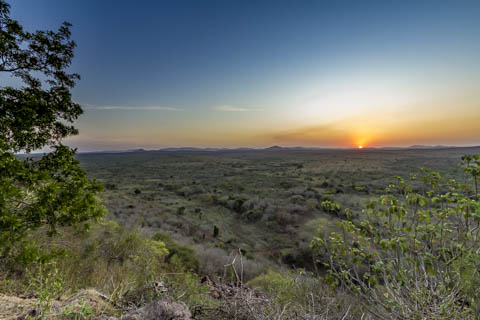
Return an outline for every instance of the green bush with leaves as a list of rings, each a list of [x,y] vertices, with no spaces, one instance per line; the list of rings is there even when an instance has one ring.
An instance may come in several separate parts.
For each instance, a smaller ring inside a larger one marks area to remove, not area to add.
[[[29,272],[28,277],[31,288],[38,300],[38,312],[37,319],[47,319],[51,316],[50,313],[51,305],[52,301],[59,298],[64,292],[64,281],[63,276],[53,262],[48,264],[39,265],[35,272]]]
[[[480,296],[478,274],[480,258],[480,204],[477,200],[476,189],[472,194],[470,186],[452,180],[448,181],[437,172],[424,168],[422,178],[412,176],[412,182],[408,183],[400,177],[396,177],[397,182],[388,186],[385,193],[377,200],[368,202],[361,220],[354,220],[350,212],[346,210],[347,219],[339,223],[340,231],[316,237],[311,244],[314,251],[321,257],[328,270],[327,277],[332,285],[346,287],[362,297],[371,314],[380,319],[474,319],[480,312]],[[479,169],[479,164],[470,162],[465,165],[465,171],[476,181],[473,168]]]
[[[325,200],[321,202],[321,208],[327,213],[333,214],[337,214],[342,210],[341,205],[330,200]]]
[[[256,277],[248,282],[249,287],[258,288],[274,299],[276,303],[283,305],[303,302],[304,297],[306,296],[305,292],[298,291],[305,288],[297,286],[297,278],[299,279],[298,275],[292,272],[292,273],[287,272],[281,273],[269,269],[266,273]]]
[[[9,278],[14,280],[19,293],[32,293],[38,296],[38,292],[30,287],[31,280],[29,275],[41,276],[40,270],[45,270],[49,266],[54,266],[62,277],[65,292],[75,292],[81,289],[94,288],[106,295],[116,304],[121,305],[125,302],[140,304],[156,297],[152,284],[162,279],[164,273],[168,271],[170,267],[165,261],[168,251],[162,241],[154,240],[144,235],[137,230],[131,230],[113,221],[106,221],[95,225],[87,232],[79,232],[72,229],[62,229],[62,236],[52,239],[38,232],[37,239],[37,246],[30,250],[24,250],[28,254],[27,261],[40,255],[41,259],[35,259],[33,263],[21,265],[17,268],[1,266],[0,272],[9,272]]]
[[[166,257],[166,262],[170,262],[175,264],[181,267],[181,269],[191,271],[198,272],[200,268],[200,263],[199,258],[195,252],[194,248],[192,246],[184,245],[177,243],[171,239],[171,237],[165,234],[158,232],[151,238],[154,240],[164,242],[165,246],[168,251],[168,255]]]
[[[58,226],[88,226],[87,221],[97,220],[105,214],[96,195],[101,189],[100,185],[88,179],[85,172],[74,157],[75,151],[61,144],[62,139],[78,132],[71,124],[83,113],[80,105],[72,101],[71,92],[79,75],[66,72],[73,59],[75,43],[70,38],[70,24],[65,22],[57,32],[47,31],[26,32],[17,21],[10,18],[9,6],[4,0],[0,0],[0,73],[19,79],[23,84],[19,87],[0,87],[0,259],[10,255],[13,247],[23,240],[30,231],[46,226],[49,235],[55,235]],[[19,152],[28,153],[48,146],[53,151],[41,157],[17,156]]]
[[[473,181],[475,194],[475,198],[478,199],[478,183],[480,180],[480,156],[478,155],[466,155],[462,156],[462,165],[464,165],[465,171],[467,173],[468,173]]]
[[[168,290],[168,296],[175,301],[181,301],[187,304],[187,305],[192,312],[195,312],[196,310],[209,309],[217,307],[219,303],[211,297],[209,288],[206,284],[202,283],[200,277],[195,273],[189,271],[185,272],[181,272],[173,274],[167,274],[162,278]]]

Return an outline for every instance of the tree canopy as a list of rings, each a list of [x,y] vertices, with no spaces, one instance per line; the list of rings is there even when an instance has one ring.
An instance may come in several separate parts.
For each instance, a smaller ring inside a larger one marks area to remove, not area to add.
[[[62,138],[79,133],[72,123],[83,113],[80,105],[72,100],[71,90],[80,76],[67,71],[74,56],[75,42],[71,40],[70,24],[66,22],[56,31],[25,31],[19,22],[10,18],[10,5],[4,1],[0,0],[0,72],[18,80],[19,86],[0,86],[0,250],[0,257],[5,255],[24,238],[27,233],[38,228],[45,228],[49,235],[56,235],[58,226],[88,225],[88,221],[100,218],[104,211],[96,195],[102,189],[99,184],[88,179],[86,173],[75,158],[75,150],[61,144]],[[42,156],[31,156],[31,152],[48,146],[52,151]]]

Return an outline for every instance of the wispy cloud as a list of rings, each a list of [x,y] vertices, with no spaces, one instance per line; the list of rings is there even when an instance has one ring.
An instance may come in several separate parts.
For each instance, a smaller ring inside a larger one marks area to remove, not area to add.
[[[136,111],[145,110],[168,111],[181,111],[182,109],[175,108],[171,107],[161,106],[108,106],[110,105],[103,106],[87,104],[81,104],[84,109],[87,110],[132,110]]]
[[[228,112],[242,112],[255,111],[259,111],[262,109],[250,109],[246,108],[238,107],[227,105],[223,105],[221,106],[217,106],[213,108],[214,110]]]

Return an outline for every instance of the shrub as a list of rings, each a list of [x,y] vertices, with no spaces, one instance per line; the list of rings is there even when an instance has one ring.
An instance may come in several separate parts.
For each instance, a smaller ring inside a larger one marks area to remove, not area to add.
[[[478,291],[478,279],[466,275],[466,270],[477,267],[480,260],[480,203],[466,193],[467,187],[453,180],[447,181],[437,172],[425,169],[422,179],[424,193],[418,193],[402,178],[396,177],[398,183],[387,186],[385,194],[375,201],[370,201],[364,211],[365,217],[361,222],[355,222],[347,209],[347,219],[338,224],[342,231],[320,236],[312,240],[312,248],[325,257],[326,265],[329,269],[328,277],[333,285],[340,285],[348,288],[370,302],[379,306],[370,313],[382,318],[409,319],[459,319],[474,318],[474,314],[480,314],[480,301]],[[418,181],[415,175],[411,180]]]
[[[307,208],[308,206],[309,210],[311,210],[316,209],[319,204],[318,200],[314,199],[308,199],[306,202]]]
[[[105,186],[106,189],[109,190],[117,190],[117,188],[116,184],[110,183],[106,183]]]
[[[270,270],[265,273],[253,279],[247,283],[248,287],[256,289],[262,292],[267,296],[263,298],[264,304],[257,302],[262,300],[262,295],[249,294],[246,298],[253,296],[257,298],[243,302],[238,302],[238,306],[234,309],[236,314],[245,313],[249,315],[241,319],[316,319],[370,319],[359,307],[355,298],[347,295],[339,290],[333,296],[331,291],[322,279],[301,270],[277,272],[277,271]]]
[[[303,196],[299,195],[295,195],[291,197],[290,200],[291,203],[300,205],[305,203],[305,200]]]
[[[185,270],[197,272],[199,271],[200,264],[199,259],[193,248],[193,247],[176,243],[168,235],[158,232],[153,236],[152,240],[160,241],[164,243],[169,252],[166,258],[166,262],[171,262]]]
[[[215,224],[213,230],[213,237],[216,238],[218,237],[220,231],[219,226],[218,228]]]
[[[299,302],[298,301],[295,296],[297,295],[295,283],[295,278],[292,274],[288,273],[281,274],[270,269],[266,273],[259,276],[249,281],[248,284],[251,287],[256,287],[260,289],[268,295],[274,298],[276,303],[282,305]],[[305,296],[301,293],[302,299]]]
[[[334,202],[329,200],[325,200],[321,202],[321,207],[325,212],[330,214],[334,214],[338,215],[342,209],[340,204]]]
[[[218,306],[218,302],[211,298],[209,288],[204,284],[202,284],[200,279],[197,274],[190,272],[183,272],[170,276],[167,275],[163,278],[167,286],[170,299],[177,302],[181,301],[187,304],[190,310],[203,309],[210,309]]]
[[[254,210],[248,210],[244,215],[246,221],[252,223],[259,221],[262,217],[262,213],[258,211]]]

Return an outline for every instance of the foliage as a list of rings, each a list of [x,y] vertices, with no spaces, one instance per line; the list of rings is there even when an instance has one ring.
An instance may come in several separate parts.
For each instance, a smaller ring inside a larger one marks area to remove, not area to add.
[[[94,226],[87,233],[75,234],[70,232],[62,239],[58,239],[58,243],[48,242],[52,247],[63,246],[67,252],[66,256],[59,257],[55,260],[59,271],[64,277],[64,287],[72,291],[93,287],[107,296],[114,305],[120,308],[133,305],[140,306],[152,300],[161,299],[185,301],[189,306],[206,305],[212,304],[206,287],[201,284],[199,276],[190,270],[189,265],[193,265],[192,269],[198,267],[197,257],[191,248],[176,243],[166,235],[159,233],[152,238],[143,234],[138,230],[131,230],[113,221],[107,221]],[[158,283],[164,285],[165,291],[157,287]],[[171,252],[169,248],[176,253],[168,259]]]
[[[329,213],[338,214],[341,210],[342,209],[340,204],[334,202],[329,200],[325,200],[321,202],[321,207],[325,212]]]
[[[43,264],[39,265],[34,272],[29,272],[28,277],[32,289],[38,300],[38,306],[39,310],[38,319],[49,319],[52,300],[57,299],[64,291],[64,281],[63,276],[60,272],[55,263],[50,263],[48,264]]]
[[[4,87],[0,88],[0,101],[1,105],[0,120],[0,149],[16,152],[23,150],[30,151],[39,149],[46,145],[55,145],[59,139],[78,132],[75,128],[67,124],[74,121],[82,112],[80,105],[72,101],[70,90],[75,84],[75,80],[79,79],[79,74],[69,74],[65,71],[71,63],[73,56],[74,42],[70,40],[70,24],[65,22],[57,32],[47,31],[26,32],[18,22],[9,17],[9,5],[2,0],[0,4],[0,71],[19,79],[26,85],[20,88]],[[42,81],[34,76],[39,74],[48,88],[42,88]]]
[[[480,179],[480,159],[479,155],[465,155],[460,159],[462,159],[462,163],[465,169],[465,172],[469,174],[472,179],[474,183],[475,196],[478,200],[478,183]]]
[[[282,305],[294,303],[298,303],[297,299],[299,295],[298,289],[299,289],[296,285],[296,274],[290,273],[289,272],[281,273],[269,269],[266,273],[259,276],[249,281],[248,285],[252,287],[259,288],[264,292],[271,297],[274,297],[276,303],[280,303]],[[301,293],[302,300],[305,295]]]
[[[169,235],[158,232],[151,238],[154,240],[163,242],[169,253],[166,258],[167,262],[174,262],[183,269],[191,271],[198,272],[200,267],[200,261],[192,246],[184,245],[174,242]]]
[[[69,319],[82,320],[91,319],[95,314],[91,307],[85,302],[84,303],[83,301],[79,307],[70,305],[66,307],[64,311],[62,313],[63,318]]]
[[[480,259],[480,203],[468,193],[468,187],[453,180],[447,180],[437,172],[425,169],[420,180],[421,188],[413,187],[419,182],[417,177],[413,175],[411,185],[400,177],[396,177],[397,183],[389,185],[385,193],[378,200],[368,201],[365,211],[365,219],[356,222],[350,213],[346,211],[347,219],[339,223],[340,231],[316,237],[312,242],[312,248],[323,257],[325,264],[329,269],[328,277],[333,285],[340,285],[348,288],[370,302],[379,306],[369,311],[379,318],[412,319],[464,319],[480,313],[480,296],[477,292],[478,280],[470,276],[465,276],[467,269],[478,267]],[[473,175],[468,166],[466,172]],[[420,188],[424,192],[414,192]]]
[[[48,227],[47,231],[49,235],[55,235],[59,226],[79,225],[83,223],[83,227],[88,227],[87,222],[92,219],[99,219],[103,214],[103,210],[96,195],[101,190],[101,186],[88,180],[85,172],[81,169],[77,160],[73,158],[73,151],[64,146],[59,146],[55,151],[46,155],[37,161],[30,159],[20,160],[10,153],[3,153],[0,157],[0,247],[8,248],[22,239],[28,231],[44,226]]]
[[[195,273],[187,271],[188,272],[182,272],[169,276],[168,274],[163,278],[167,286],[169,298],[175,301],[180,301],[184,302],[193,310],[197,308],[212,308],[217,306],[219,304],[210,295],[209,289],[205,284],[201,283],[199,276]]]
[[[263,150],[234,152],[221,150],[210,153],[200,152],[132,152],[121,154],[79,154],[78,159],[89,174],[106,184],[115,184],[117,189],[108,189],[102,194],[112,219],[128,225],[140,225],[153,234],[158,231],[170,234],[176,239],[207,247],[221,246],[220,241],[228,252],[240,248],[246,249],[257,262],[278,261],[278,251],[290,247],[294,252],[318,234],[309,224],[311,220],[325,219],[329,228],[335,228],[335,222],[344,217],[343,208],[339,214],[328,214],[319,206],[323,200],[329,200],[351,210],[355,216],[360,216],[364,201],[379,196],[395,175],[406,175],[417,167],[431,167],[448,177],[462,181],[463,173],[456,160],[468,149],[461,148],[407,151],[401,150],[389,150],[380,154],[372,152],[361,153],[356,150],[311,150],[299,152],[285,149],[281,152],[274,153]],[[202,193],[189,194],[187,198],[179,194],[179,190],[201,186]],[[232,210],[236,198],[249,199],[243,203],[241,214]],[[303,197],[305,203],[293,204],[290,200],[296,195]],[[212,238],[214,225],[221,229],[218,238]],[[370,193],[353,190],[352,185],[365,187]],[[344,194],[333,193],[333,188],[343,185]],[[300,162],[304,164],[303,170],[297,170],[293,164]],[[183,216],[176,215],[179,207],[186,207]],[[305,267],[302,263],[292,262],[288,266]],[[134,196],[135,187],[142,191],[141,195]],[[289,188],[283,188],[279,185],[287,180]],[[201,213],[195,212],[196,207],[201,209]],[[469,148],[469,152],[480,150]]]
[[[321,320],[332,319],[371,319],[363,314],[356,304],[355,298],[347,295],[342,292],[333,293],[320,278],[300,270],[285,271],[279,272],[270,270],[265,274],[259,276],[248,282],[246,286],[231,287],[217,286],[223,293],[221,301],[222,305],[214,316],[207,319],[251,319],[258,320],[317,319]]]
[[[96,194],[102,189],[97,183],[89,181],[85,172],[74,157],[75,151],[61,144],[61,139],[78,132],[71,124],[82,112],[80,105],[72,101],[70,92],[79,76],[66,71],[72,61],[75,44],[70,38],[70,24],[64,23],[57,32],[51,31],[37,31],[33,33],[25,31],[18,22],[10,18],[9,6],[5,1],[0,0],[0,71],[20,80],[24,84],[20,88],[8,87],[0,87],[0,251],[0,258],[9,254],[13,246],[23,239],[27,233],[46,225],[48,234],[52,235],[56,234],[58,226],[69,226],[83,224],[86,228],[88,220],[97,220],[104,214]],[[54,151],[38,159],[14,155],[22,151],[28,153],[47,146]]]
[[[247,222],[253,223],[258,221],[262,218],[262,214],[260,211],[252,210],[248,210],[244,215],[244,220]]]

